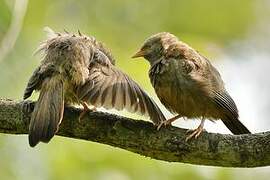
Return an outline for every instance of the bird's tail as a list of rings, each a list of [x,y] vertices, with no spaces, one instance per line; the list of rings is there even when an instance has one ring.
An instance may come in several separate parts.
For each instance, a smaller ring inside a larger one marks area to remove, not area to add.
[[[248,134],[252,133],[238,120],[240,119],[233,119],[229,117],[225,116],[226,117],[222,119],[222,121],[225,125],[232,133],[236,135],[243,134]]]
[[[57,131],[63,117],[64,107],[64,97],[63,82],[60,77],[60,75],[56,75],[46,79],[43,81],[38,100],[37,101],[33,112],[31,118],[29,130],[29,143],[32,148],[40,142],[49,142],[52,137],[54,136]]]

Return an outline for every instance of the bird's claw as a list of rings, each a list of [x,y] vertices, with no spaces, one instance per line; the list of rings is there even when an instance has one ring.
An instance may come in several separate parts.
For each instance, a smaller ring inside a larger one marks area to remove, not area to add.
[[[159,130],[164,124],[165,127],[169,125],[170,127],[172,123],[173,122],[182,116],[178,115],[174,117],[173,117],[162,122],[158,125],[157,130]]]
[[[160,129],[163,125],[165,127],[169,125],[170,127],[171,125],[171,121],[168,120],[170,119],[166,120],[162,122],[158,125],[157,130],[161,130]]]
[[[187,130],[186,134],[189,134],[188,136],[187,136],[185,140],[186,142],[192,138],[194,137],[196,139],[199,137],[204,130],[203,127],[199,126],[199,127],[195,129],[191,129]],[[192,133],[190,134],[188,133]]]
[[[29,114],[33,112],[34,108],[34,102],[28,100],[24,100],[22,103],[22,112],[26,114]]]
[[[90,111],[94,112],[97,111],[96,107],[91,108],[90,109],[86,103],[82,103],[83,107],[84,107],[82,112],[80,114],[78,120],[80,124],[81,122],[81,120],[85,115],[87,113]]]
[[[27,125],[30,123],[30,118],[29,116],[25,116],[30,114],[34,111],[35,103],[32,101],[28,100],[24,100],[22,103],[22,108],[21,106],[22,110],[22,118],[26,126]]]

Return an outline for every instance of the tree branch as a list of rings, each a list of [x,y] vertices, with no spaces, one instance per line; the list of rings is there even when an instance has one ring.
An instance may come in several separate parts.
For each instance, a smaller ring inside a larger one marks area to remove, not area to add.
[[[199,138],[185,142],[185,134],[186,130],[174,127],[163,128],[159,131],[149,122],[135,120],[106,113],[98,112],[90,112],[78,123],[78,117],[81,111],[79,108],[67,107],[65,113],[58,135],[71,138],[82,139],[106,144],[124,149],[149,157],[160,160],[171,162],[181,162],[201,165],[205,165],[229,167],[257,167],[270,165],[270,132],[248,135],[235,136],[203,132]],[[30,115],[22,112],[22,102],[18,102],[11,100],[0,99],[0,133],[15,134],[27,134]]]

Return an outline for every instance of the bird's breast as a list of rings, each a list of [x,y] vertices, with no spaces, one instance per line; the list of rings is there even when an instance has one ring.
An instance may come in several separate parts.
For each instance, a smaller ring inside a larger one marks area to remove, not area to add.
[[[208,100],[201,89],[197,85],[195,81],[187,74],[186,74],[184,70],[181,62],[174,61],[172,60],[167,67],[162,67],[165,68],[162,73],[150,73],[150,78],[153,86],[160,100],[165,107],[172,112],[179,114],[185,117],[192,118],[200,117],[201,115],[205,113],[206,109],[204,105]]]

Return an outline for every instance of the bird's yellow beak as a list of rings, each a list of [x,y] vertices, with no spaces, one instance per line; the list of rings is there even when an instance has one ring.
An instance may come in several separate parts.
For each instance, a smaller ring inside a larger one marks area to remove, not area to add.
[[[146,54],[145,51],[141,50],[140,50],[131,57],[134,58],[142,57]]]

